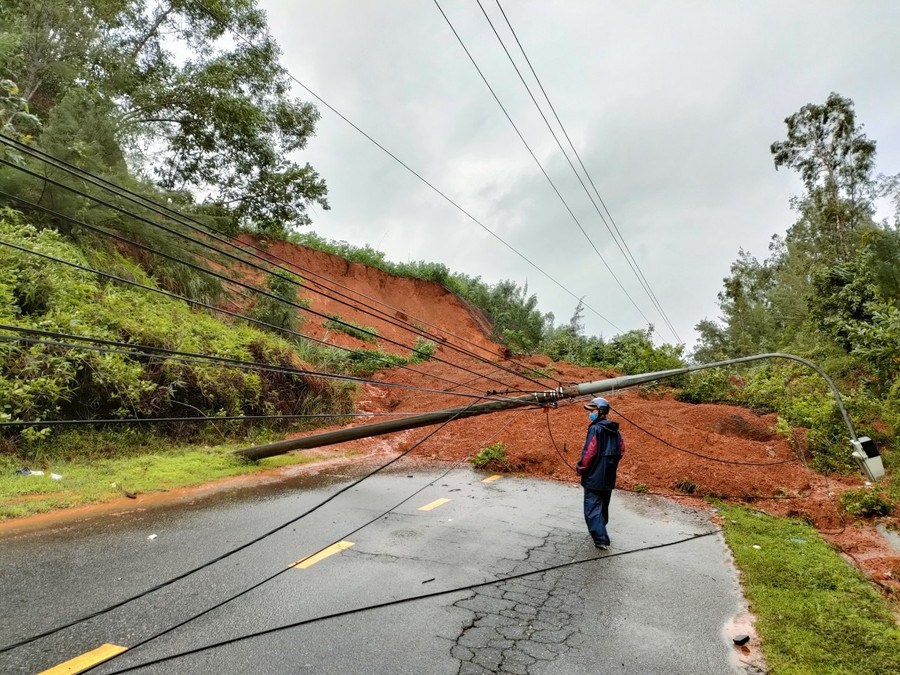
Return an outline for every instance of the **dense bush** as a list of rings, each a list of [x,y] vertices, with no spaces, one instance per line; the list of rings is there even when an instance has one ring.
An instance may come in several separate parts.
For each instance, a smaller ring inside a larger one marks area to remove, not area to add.
[[[890,515],[895,505],[885,495],[874,489],[860,488],[842,493],[840,497],[840,503],[842,507],[848,514],[858,517],[869,517]]]
[[[234,368],[22,342],[7,332],[8,339],[0,343],[0,418],[8,420],[83,419],[233,415],[300,414],[349,409],[348,391],[319,378],[300,377],[275,372]],[[195,311],[183,303],[153,293],[114,283],[102,283],[94,275],[4,247],[0,251],[0,321],[6,324],[204,354],[289,367],[302,365],[292,343],[242,324],[227,324],[203,311]],[[51,229],[39,230],[25,223],[14,211],[0,211],[0,239],[80,264],[87,262],[81,250]],[[136,280],[153,288],[156,284],[140,267],[119,256],[113,262]],[[39,432],[29,431],[23,437],[32,437]]]
[[[309,300],[298,298],[298,292],[302,281],[299,277],[288,272],[279,271],[278,275],[267,275],[265,288],[273,297],[260,294],[255,304],[249,313],[250,317],[275,327],[268,329],[279,333],[278,329],[284,329],[295,332],[305,319],[301,312],[300,307],[308,309],[310,305]]]

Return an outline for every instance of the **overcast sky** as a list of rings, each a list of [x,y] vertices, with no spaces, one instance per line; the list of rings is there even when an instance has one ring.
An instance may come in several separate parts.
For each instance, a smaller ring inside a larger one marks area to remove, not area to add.
[[[809,102],[822,103],[832,90],[852,99],[865,132],[878,143],[878,171],[900,173],[900,40],[900,2],[884,1],[643,2],[499,0],[621,233],[682,341],[694,346],[698,320],[718,317],[717,294],[740,247],[763,259],[772,234],[783,234],[794,220],[788,200],[801,189],[795,174],[775,170],[768,147],[785,136],[784,118]],[[443,8],[507,110],[581,224],[635,303],[630,301],[557,196],[472,65],[433,0],[261,0],[288,71],[561,284],[565,291],[452,206],[323,105],[316,135],[303,155],[328,182],[331,211],[314,210],[312,230],[324,237],[383,250],[392,261],[430,260],[491,283],[510,278],[537,294],[542,311],[554,313],[557,325],[568,321],[580,296],[590,308],[584,315],[587,333],[606,336],[655,323],[660,341],[676,342],[632,273],[532,103],[475,0],[439,0]],[[524,73],[528,71],[494,0],[481,0]]]

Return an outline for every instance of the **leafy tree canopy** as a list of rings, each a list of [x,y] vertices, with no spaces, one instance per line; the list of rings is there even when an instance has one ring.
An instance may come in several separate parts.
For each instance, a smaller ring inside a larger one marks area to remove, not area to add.
[[[871,218],[874,187],[873,172],[876,144],[865,136],[857,125],[852,101],[832,92],[823,105],[809,104],[786,119],[787,139],[772,144],[771,148],[776,168],[784,167],[796,170],[804,181],[806,194],[794,204],[802,216],[789,235],[795,238],[804,238],[811,244],[809,251],[817,256],[842,261],[852,256],[858,239],[854,237],[855,232]]]
[[[6,0],[0,8],[0,78],[18,84],[20,100],[17,122],[28,122],[23,113],[33,114],[47,124],[56,112],[57,124],[70,129],[91,116],[104,118],[102,125],[73,134],[45,127],[63,158],[78,160],[85,133],[91,133],[103,159],[113,166],[127,158],[165,190],[194,194],[243,227],[283,235],[289,227],[308,223],[307,207],[314,203],[328,209],[326,185],[314,169],[293,159],[313,134],[318,116],[316,108],[291,96],[288,72],[278,63],[279,49],[267,32],[264,14],[253,0],[92,0]],[[3,108],[7,119],[15,101]]]

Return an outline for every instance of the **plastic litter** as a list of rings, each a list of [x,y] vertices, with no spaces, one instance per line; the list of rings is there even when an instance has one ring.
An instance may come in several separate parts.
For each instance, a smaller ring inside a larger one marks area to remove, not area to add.
[[[43,471],[30,471],[30,475],[41,476],[45,474],[45,472]]]
[[[753,545],[752,548],[759,550],[761,549],[761,546],[757,545]]]
[[[18,475],[28,475],[32,472],[31,471],[27,466],[23,466],[17,470],[16,473]]]
[[[147,537],[148,540],[154,540],[156,537],[157,539],[157,534],[152,534]]]
[[[63,476],[55,473],[51,473],[50,476],[52,479],[56,480],[60,480],[64,477]]]
[[[803,544],[807,543],[808,542],[804,539],[796,538],[790,538],[790,541]]]

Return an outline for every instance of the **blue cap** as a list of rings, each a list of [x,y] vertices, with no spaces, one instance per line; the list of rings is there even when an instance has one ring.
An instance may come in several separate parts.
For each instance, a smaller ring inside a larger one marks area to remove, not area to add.
[[[599,397],[593,399],[587,404],[583,407],[587,410],[599,409],[608,410],[610,409],[610,404],[605,398]]]

